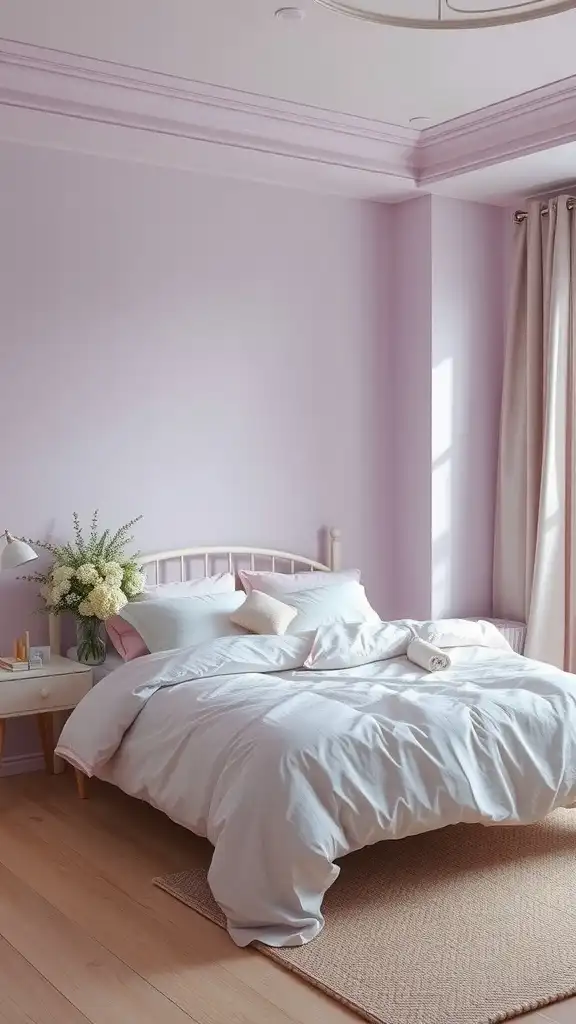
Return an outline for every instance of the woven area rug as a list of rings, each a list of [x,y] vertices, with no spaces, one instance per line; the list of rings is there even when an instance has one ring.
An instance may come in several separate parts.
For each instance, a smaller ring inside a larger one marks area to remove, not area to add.
[[[539,825],[520,827],[457,826],[396,842],[383,842],[342,859],[340,877],[326,895],[324,906],[326,925],[320,936],[307,946],[283,950],[258,946],[260,951],[376,1024],[493,1024],[576,994],[576,812],[559,810]],[[210,894],[206,878],[212,848],[203,840],[191,843],[191,870],[155,879],[155,884],[224,928],[224,917]]]

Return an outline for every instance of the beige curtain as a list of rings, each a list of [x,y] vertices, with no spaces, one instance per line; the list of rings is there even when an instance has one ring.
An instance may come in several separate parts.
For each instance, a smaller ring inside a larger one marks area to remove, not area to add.
[[[494,614],[528,622],[526,655],[576,672],[576,517],[575,338],[576,212],[568,209],[568,196],[550,203],[543,217],[540,203],[529,203],[527,219],[515,226],[512,296],[505,362],[496,510],[494,569]]]

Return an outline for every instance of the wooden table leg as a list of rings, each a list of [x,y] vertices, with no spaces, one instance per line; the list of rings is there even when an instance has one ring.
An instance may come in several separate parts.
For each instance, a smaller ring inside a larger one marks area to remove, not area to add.
[[[6,719],[0,719],[0,761],[2,760],[6,730]]]
[[[37,715],[37,721],[42,747],[45,764],[46,773],[50,775],[54,774],[54,748],[53,729],[52,714],[48,712]]]
[[[86,775],[78,769],[75,769],[75,773],[77,789],[77,792],[80,799],[84,800],[88,798],[87,785],[88,780]]]
[[[66,721],[70,713],[67,709],[66,711],[61,711],[53,712],[54,744],[55,748],[58,744],[58,741],[63,728]],[[60,774],[64,772],[66,767],[67,762],[59,756],[54,755],[54,774]]]

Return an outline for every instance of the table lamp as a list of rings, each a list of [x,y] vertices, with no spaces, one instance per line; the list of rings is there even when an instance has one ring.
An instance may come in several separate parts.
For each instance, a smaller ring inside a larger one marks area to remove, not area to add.
[[[0,554],[0,571],[14,568],[33,560],[38,557],[35,551],[29,544],[24,541],[14,537],[6,530],[5,533],[5,545]]]

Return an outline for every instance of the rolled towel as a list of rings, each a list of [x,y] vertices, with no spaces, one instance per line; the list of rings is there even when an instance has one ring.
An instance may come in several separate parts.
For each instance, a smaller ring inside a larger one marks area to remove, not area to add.
[[[445,651],[422,639],[415,637],[410,641],[407,651],[407,656],[410,661],[429,672],[434,672],[447,669],[451,666],[451,659]]]

